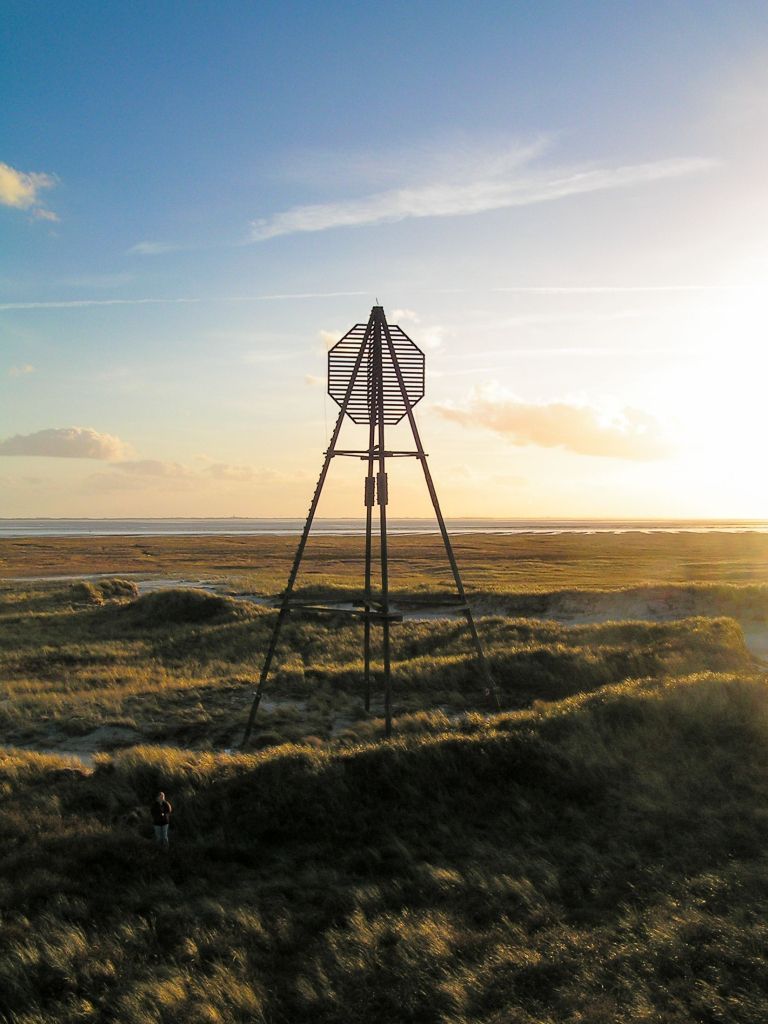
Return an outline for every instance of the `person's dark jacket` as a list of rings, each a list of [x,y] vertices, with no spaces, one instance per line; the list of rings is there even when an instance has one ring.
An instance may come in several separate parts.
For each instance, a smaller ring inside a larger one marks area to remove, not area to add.
[[[153,801],[152,808],[153,823],[157,826],[168,825],[170,816],[172,809],[170,802],[164,799],[162,802]]]

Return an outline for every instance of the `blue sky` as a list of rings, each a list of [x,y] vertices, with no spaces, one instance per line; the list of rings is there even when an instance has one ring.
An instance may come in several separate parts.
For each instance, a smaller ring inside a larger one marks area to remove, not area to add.
[[[375,297],[428,354],[428,393],[418,412],[447,512],[454,515],[767,515],[768,490],[755,471],[762,426],[765,326],[768,16],[760,3],[10,3],[5,6],[0,88],[0,515],[302,515],[335,411],[322,386],[326,345],[367,315]],[[321,513],[358,515],[360,481],[339,468]],[[392,494],[393,514],[420,514],[428,509],[418,480],[405,469]]]

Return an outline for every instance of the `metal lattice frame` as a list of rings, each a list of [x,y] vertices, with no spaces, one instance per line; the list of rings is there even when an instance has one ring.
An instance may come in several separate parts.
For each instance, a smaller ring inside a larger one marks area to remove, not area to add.
[[[375,346],[369,343],[368,324],[357,324],[328,352],[328,393],[341,408],[344,404],[350,379],[353,385],[346,407],[346,414],[357,424],[369,424],[376,419],[375,398],[373,384],[375,359],[374,354]],[[383,421],[387,426],[396,424],[424,397],[425,355],[397,325],[387,325],[392,348],[388,344],[381,349],[381,376]],[[356,373],[357,357],[362,347],[364,356]],[[397,372],[399,366],[403,384],[402,392]]]
[[[422,467],[457,592],[457,601],[449,606],[464,614],[487,691],[495,708],[499,708],[495,687],[465,592],[413,412],[413,408],[424,396],[424,354],[398,326],[388,324],[382,306],[374,306],[367,324],[356,324],[328,353],[328,392],[340,407],[278,613],[251,708],[242,745],[246,746],[252,731],[265,683],[269,675],[282,627],[288,612],[308,610],[364,620],[364,670],[366,711],[370,708],[371,680],[371,625],[381,623],[385,721],[388,738],[392,730],[390,645],[390,623],[402,620],[402,614],[391,610],[389,596],[387,525],[388,484],[385,459],[395,457],[417,457]],[[326,605],[298,601],[293,598],[294,587],[331,460],[341,455],[362,459],[367,465],[364,493],[366,515],[364,598],[359,609],[344,610]],[[345,416],[369,427],[367,450],[345,450],[336,447]],[[407,416],[416,451],[386,450],[385,427],[399,422]],[[372,586],[372,544],[374,504],[379,507],[380,565],[380,597],[374,598]]]

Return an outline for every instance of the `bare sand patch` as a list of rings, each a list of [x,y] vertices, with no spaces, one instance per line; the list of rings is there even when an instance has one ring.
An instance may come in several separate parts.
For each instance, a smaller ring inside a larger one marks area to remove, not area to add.
[[[84,735],[76,736],[68,736],[63,733],[52,733],[44,750],[36,744],[28,745],[19,743],[19,749],[33,750],[39,753],[46,753],[73,757],[88,766],[92,765],[94,755],[101,752],[110,752],[146,742],[145,738],[136,730],[126,726],[117,726],[103,725]]]

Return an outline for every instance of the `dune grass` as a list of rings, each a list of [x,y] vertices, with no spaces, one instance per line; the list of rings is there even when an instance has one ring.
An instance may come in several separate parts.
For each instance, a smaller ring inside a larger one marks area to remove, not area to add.
[[[0,743],[0,853],[0,1021],[29,1024],[117,1021],[127,1024],[412,1022],[420,1024],[683,1024],[696,1021],[752,1024],[768,1016],[768,883],[764,863],[768,808],[768,685],[746,648],[739,623],[768,619],[762,543],[691,537],[667,541],[563,539],[509,546],[509,538],[467,538],[463,559],[477,570],[472,598],[505,711],[489,716],[461,622],[405,621],[393,631],[396,740],[384,742],[378,689],[370,715],[362,707],[361,627],[300,618],[289,620],[249,753],[217,753],[239,740],[275,611],[220,593],[172,589],[141,595],[126,577],[0,586]],[[256,573],[248,564],[254,538],[205,539],[206,574],[238,590],[279,591],[292,540],[268,547]],[[169,538],[116,538],[97,543],[98,567],[128,573],[142,543],[145,566],[177,576],[201,571],[203,547]],[[303,592],[346,594],[352,577],[347,539],[327,538]],[[400,546],[400,597],[427,597],[443,588],[423,539]],[[86,549],[64,545],[18,546],[9,563],[6,541],[0,573],[44,557],[49,571],[76,563]],[[153,848],[147,807],[159,787],[175,804],[170,855]],[[79,760],[11,748],[10,744],[65,750],[128,749],[95,755],[89,770]]]
[[[106,579],[95,583],[29,585],[25,592],[9,586],[0,591],[0,740],[10,744],[93,749],[146,741],[207,748],[228,748],[239,742],[276,612],[250,602],[201,591],[167,590],[135,597],[130,584]],[[554,699],[634,677],[673,675],[708,670],[749,670],[752,664],[738,626],[730,619],[698,617],[676,622],[609,622],[567,627],[555,622],[489,616],[478,621],[503,708],[525,707],[537,699]],[[286,627],[254,739],[257,747],[301,740],[351,742],[380,728],[382,698],[379,663],[370,714],[363,707],[362,626],[296,618]],[[393,634],[394,711],[397,717],[439,707],[455,715],[471,708],[489,710],[464,623],[448,620],[403,622]]]
[[[701,673],[687,678],[628,682],[525,711],[453,721],[422,714],[421,727],[393,741],[334,750],[291,746],[240,757],[145,747],[98,759],[94,772],[86,773],[62,759],[11,751],[0,753],[0,1017],[21,1024],[117,1020],[124,1022],[370,1022],[566,1024],[688,1024],[693,1020],[754,1024],[768,1013],[768,971],[763,954],[768,937],[768,880],[764,868],[768,786],[768,691],[764,679],[729,673]],[[160,785],[175,803],[172,851],[167,857],[155,851],[148,837],[146,805]]]

